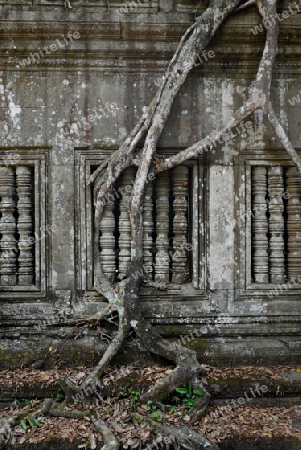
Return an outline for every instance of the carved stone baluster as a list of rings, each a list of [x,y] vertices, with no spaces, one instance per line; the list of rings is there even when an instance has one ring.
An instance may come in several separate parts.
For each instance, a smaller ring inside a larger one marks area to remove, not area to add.
[[[300,276],[301,272],[301,234],[300,230],[301,216],[301,195],[300,176],[294,166],[287,169],[287,191],[289,195],[287,208],[288,212],[287,226],[288,238],[288,281],[292,280],[292,278]]]
[[[102,219],[100,223],[100,229],[101,235],[99,240],[100,244],[100,258],[102,269],[104,273],[110,281],[114,281],[116,273],[115,254],[115,216],[113,211],[114,209],[113,193],[112,198],[108,198],[104,207],[103,215]]]
[[[283,197],[284,189],[283,168],[279,166],[272,167],[269,167],[268,172],[269,211],[269,221],[270,243],[269,241],[270,251],[269,259],[270,265],[270,283],[282,283],[285,281],[284,260],[284,219],[283,215],[284,209]]]
[[[169,181],[168,172],[158,176],[156,191],[156,235],[157,233],[156,242],[156,248],[155,277],[155,281],[168,282],[169,280],[169,263],[170,259],[169,254]]]
[[[19,272],[18,281],[19,285],[25,286],[32,285],[34,280],[33,247],[32,239],[33,231],[33,219],[32,196],[32,173],[30,168],[25,166],[18,166],[16,169],[16,176],[18,200],[17,204],[18,214],[19,214],[17,226],[19,237],[19,256],[18,260],[19,264]]]
[[[258,167],[253,167],[252,174],[252,214],[253,212],[252,221],[252,261],[254,280],[257,283],[269,283],[268,256],[268,228],[267,207],[266,199],[267,189],[267,167],[256,166]]]
[[[119,241],[119,273],[118,277],[121,281],[126,275],[130,260],[131,256],[131,227],[129,213],[129,204],[131,197],[131,191],[125,188],[132,186],[131,182],[134,180],[135,170],[132,166],[124,171],[121,181],[121,187],[122,197],[120,201],[119,234],[120,232]]]
[[[187,282],[187,257],[186,246],[187,242],[186,238],[188,225],[187,220],[187,216],[188,204],[187,200],[188,194],[188,179],[189,171],[188,167],[183,166],[179,166],[172,171],[173,185],[173,194],[174,198],[173,205],[174,216],[173,223],[173,244],[172,267],[172,282],[179,284]]]
[[[152,198],[153,188],[153,184],[150,180],[146,187],[143,203],[143,222],[144,228],[143,245],[144,265],[143,265],[146,278],[152,281],[153,265],[153,253],[152,255],[153,247],[153,238],[152,234],[154,230],[153,217],[153,205]]]
[[[1,200],[0,209],[2,215],[0,221],[0,232],[2,236],[0,243],[0,261],[1,285],[13,286],[16,285],[17,279],[17,242],[15,234],[16,232],[16,219],[13,214],[16,210],[15,199],[15,177],[14,168],[8,167],[0,167],[0,196]]]

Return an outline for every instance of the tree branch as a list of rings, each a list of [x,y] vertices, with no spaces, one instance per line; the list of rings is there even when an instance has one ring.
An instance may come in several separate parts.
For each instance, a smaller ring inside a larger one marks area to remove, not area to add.
[[[254,5],[254,6],[256,5],[256,1],[254,0],[250,0],[248,1],[244,4],[239,6],[234,12],[235,13],[236,13],[242,10]]]
[[[276,115],[274,111],[271,103],[269,103],[268,106],[268,118],[271,124],[274,129],[277,136],[290,157],[296,166],[300,174],[301,174],[301,160],[292,144],[291,143],[284,129]]]
[[[268,20],[267,27],[266,40],[262,56],[255,79],[254,87],[249,98],[233,115],[232,119],[228,122],[227,126],[219,130],[214,130],[205,138],[184,150],[169,158],[164,160],[157,165],[156,169],[156,173],[173,168],[188,159],[193,158],[204,152],[204,149],[211,150],[224,135],[249,116],[257,109],[262,109],[265,113],[270,95],[270,89],[272,78],[272,71],[278,48],[277,47],[279,30],[276,18],[273,22],[277,24],[274,27]],[[263,6],[258,10],[263,17],[267,16],[275,18],[276,12],[276,0],[269,1],[263,0]]]

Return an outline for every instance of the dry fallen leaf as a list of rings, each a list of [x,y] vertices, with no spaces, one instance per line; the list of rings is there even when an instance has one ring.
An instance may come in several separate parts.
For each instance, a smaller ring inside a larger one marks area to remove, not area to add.
[[[47,381],[51,378],[49,376],[44,373],[41,373],[40,378],[41,381]]]

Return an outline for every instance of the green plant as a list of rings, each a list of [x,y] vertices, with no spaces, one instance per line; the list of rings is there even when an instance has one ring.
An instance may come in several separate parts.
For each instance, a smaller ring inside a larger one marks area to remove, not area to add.
[[[162,417],[160,411],[156,411],[152,412],[151,416],[157,421],[160,422],[162,421]]]
[[[138,400],[139,396],[140,393],[133,388],[129,388],[128,390],[130,395],[131,395],[131,399],[130,406],[131,408],[135,408],[137,405]]]
[[[197,396],[203,396],[204,394],[203,392],[197,389],[194,390],[191,383],[190,382],[187,384],[187,388],[181,388],[183,387],[176,388],[176,392],[185,397],[183,398],[182,399],[182,404],[188,407],[189,408],[193,407],[195,405],[196,397]]]
[[[137,405],[137,403],[139,398],[140,392],[135,390],[133,387],[131,387],[127,389],[124,389],[117,394],[118,397],[131,397],[130,406],[131,408],[135,408]]]
[[[19,424],[24,430],[27,430],[29,424],[33,429],[36,426],[41,426],[41,424],[34,418],[26,418],[22,420],[21,420]]]
[[[176,413],[177,412],[177,408],[173,406],[173,407],[170,408],[170,412],[172,413]]]
[[[14,399],[13,403],[12,401],[12,406],[19,406],[20,405],[20,401],[18,399]]]
[[[28,407],[32,408],[33,406],[33,404],[31,400],[25,399],[24,400],[26,403]]]
[[[148,400],[147,403],[147,409],[148,411],[152,410],[156,410],[157,408],[158,407],[154,404],[153,403],[151,400]]]
[[[128,395],[127,389],[123,389],[123,390],[118,392],[117,396],[118,398],[123,397],[127,397]]]
[[[64,401],[65,395],[62,389],[61,388],[57,388],[57,389],[56,393],[51,395],[52,398],[57,402],[61,402],[63,399]]]

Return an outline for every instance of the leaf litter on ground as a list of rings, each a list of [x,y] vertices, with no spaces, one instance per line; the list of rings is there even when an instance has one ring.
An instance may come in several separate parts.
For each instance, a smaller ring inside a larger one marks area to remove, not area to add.
[[[237,436],[244,437],[278,437],[301,436],[301,431],[293,425],[301,421],[301,406],[264,408],[253,406],[209,406],[205,418],[191,425],[194,430],[201,433],[215,445],[225,439]],[[113,392],[111,396],[106,399],[112,406],[103,403],[99,400],[95,400],[94,406],[81,402],[69,407],[88,412],[95,410],[95,406],[100,408],[101,416],[111,428],[121,443],[123,449],[137,449],[153,441],[156,437],[154,432],[146,423],[136,427],[131,421],[131,415],[133,411],[151,419],[151,411],[138,400],[133,408],[130,391],[125,391],[125,396],[118,396],[118,392]],[[14,444],[44,442],[53,437],[78,442],[84,446],[88,441],[96,444],[102,442],[102,435],[96,432],[91,422],[84,420],[70,419],[55,417],[43,417],[39,420],[40,426],[25,430],[18,425],[14,430]],[[41,384],[48,387],[56,387],[58,379],[62,376],[67,376],[78,386],[94,368],[80,367],[69,369],[34,370],[29,368],[0,371],[0,389],[7,384],[17,389],[29,384]],[[283,379],[282,373],[297,372],[300,367],[280,365],[271,367],[241,366],[226,368],[220,368],[204,365],[208,372],[203,379],[207,384],[222,379],[241,378],[254,380],[267,379],[276,380]],[[100,379],[104,386],[124,378],[128,380],[129,385],[137,392],[146,380],[150,384],[157,383],[172,371],[173,367],[156,365],[147,367],[130,366],[118,367],[109,367],[104,374],[100,374]],[[164,425],[173,425],[177,427],[188,426],[191,419],[189,411],[185,406],[180,404],[175,406],[173,410],[167,407],[160,414]],[[2,418],[23,411],[33,412],[33,408],[37,408],[41,401],[31,400],[32,407],[15,405],[1,411]]]

